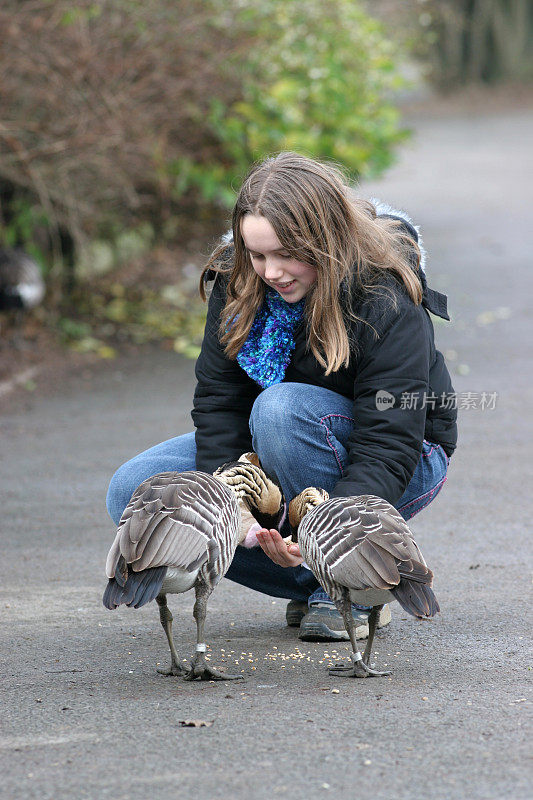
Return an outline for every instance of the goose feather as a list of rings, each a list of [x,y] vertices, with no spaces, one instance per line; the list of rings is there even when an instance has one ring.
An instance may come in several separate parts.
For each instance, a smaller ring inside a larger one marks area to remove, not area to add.
[[[401,575],[417,575],[417,579],[430,585],[433,575],[427,566],[409,528],[399,513],[389,504],[377,496],[363,495],[356,498],[332,498],[317,506],[304,517],[298,530],[298,540],[301,544],[306,562],[310,564],[317,558],[323,562],[322,569],[328,583],[327,591],[339,595],[338,585],[356,590],[375,589],[391,590],[399,584]]]
[[[239,512],[236,495],[219,480],[207,474],[197,472],[161,473],[143,482],[134,493],[121,519],[106,565],[106,574],[111,580],[115,575],[120,554],[135,573],[158,566],[176,567],[191,571],[203,565],[211,558],[213,569],[206,568],[204,577],[213,589],[215,578],[220,579],[229,566],[237,541]],[[219,539],[227,545],[222,564]]]

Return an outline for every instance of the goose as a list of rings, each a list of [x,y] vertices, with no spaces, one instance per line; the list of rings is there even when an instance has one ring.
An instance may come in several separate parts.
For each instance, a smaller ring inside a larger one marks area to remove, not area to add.
[[[133,494],[122,516],[106,561],[106,574],[109,580],[103,596],[103,605],[111,610],[122,604],[138,608],[155,599],[159,607],[160,620],[166,635],[171,655],[170,668],[157,670],[164,675],[183,676],[185,680],[233,680],[244,676],[224,674],[209,666],[205,658],[204,629],[208,598],[229,568],[237,545],[246,537],[247,527],[241,521],[241,511],[248,510],[260,524],[269,527],[277,526],[284,507],[281,490],[263,471],[255,454],[246,454],[238,461],[225,464],[212,475],[198,471],[159,473],[142,482]],[[167,594],[184,593],[193,587],[195,591],[194,616],[197,628],[196,650],[189,670],[181,664],[174,644],[172,632],[172,615],[167,604]]]
[[[45,287],[39,266],[33,259],[21,250],[6,248],[0,248],[0,310],[28,310],[38,305],[43,299],[45,292]]]
[[[289,503],[289,518],[293,541],[297,541],[304,560],[341,613],[352,646],[351,665],[339,664],[329,670],[329,674],[361,678],[391,675],[390,671],[377,671],[370,666],[372,645],[379,613],[384,604],[396,599],[405,611],[418,618],[433,617],[440,609],[432,588],[433,573],[427,566],[408,526],[397,510],[388,502],[374,495],[329,498],[328,492],[309,486]],[[370,607],[368,640],[363,656],[358,650],[355,633],[355,625],[351,612],[351,602]]]

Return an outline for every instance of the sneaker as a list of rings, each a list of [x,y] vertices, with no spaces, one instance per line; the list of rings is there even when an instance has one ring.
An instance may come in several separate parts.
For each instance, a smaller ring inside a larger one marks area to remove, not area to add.
[[[303,618],[300,624],[299,639],[306,641],[348,641],[349,637],[341,615],[332,603],[318,603],[310,606],[308,612]],[[368,622],[369,612],[352,606],[352,614],[356,623],[355,635],[359,639],[367,638],[369,633]],[[384,605],[380,612],[377,628],[381,628],[390,623],[391,619],[391,613],[388,605]]]
[[[309,610],[308,603],[294,600],[290,600],[286,609],[286,619],[288,627],[299,627],[302,620],[307,614]]]

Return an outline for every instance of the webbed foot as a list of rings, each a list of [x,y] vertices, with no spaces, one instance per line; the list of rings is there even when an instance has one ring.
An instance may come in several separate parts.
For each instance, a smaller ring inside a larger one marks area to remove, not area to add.
[[[193,659],[191,666],[184,676],[184,680],[190,681],[197,680],[207,681],[218,680],[218,681],[244,679],[242,674],[235,675],[223,673],[208,665],[206,661],[203,653],[197,653]]]
[[[186,675],[188,671],[187,667],[180,664],[172,660],[170,667],[166,669],[158,668],[157,671],[160,674],[166,676],[173,676],[180,677]]]
[[[367,664],[361,657],[359,652],[352,657],[353,663],[349,664],[341,663],[329,669],[328,671],[330,675],[346,677],[362,678],[375,677],[382,677],[392,675],[391,671],[377,671]]]

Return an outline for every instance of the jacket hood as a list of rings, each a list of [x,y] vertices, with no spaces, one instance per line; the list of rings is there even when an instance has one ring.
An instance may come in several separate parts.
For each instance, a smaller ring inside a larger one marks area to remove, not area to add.
[[[420,252],[420,268],[425,274],[426,270],[427,255],[420,232],[419,226],[415,225],[413,221],[405,211],[397,209],[382,201],[377,198],[369,198],[370,202],[375,206],[376,210],[377,216],[383,216],[400,219],[404,221],[407,227],[411,229],[410,233],[418,245]]]
[[[370,201],[375,205],[378,216],[384,216],[402,220],[402,221],[412,237],[417,242],[420,252],[420,263],[417,272],[421,281],[423,292],[422,304],[430,311],[434,314],[446,320],[450,320],[447,308],[447,299],[446,295],[428,287],[426,272],[427,255],[419,229],[405,211],[396,209],[376,198],[370,198]]]

